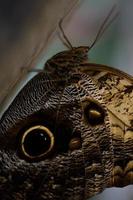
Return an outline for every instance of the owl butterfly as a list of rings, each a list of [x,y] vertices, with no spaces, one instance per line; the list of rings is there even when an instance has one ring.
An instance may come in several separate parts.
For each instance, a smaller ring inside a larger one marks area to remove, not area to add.
[[[0,196],[2,200],[84,200],[104,190],[105,188],[115,186],[122,187],[133,183],[133,78],[125,73],[111,67],[89,63],[87,53],[94,44],[89,47],[72,47],[65,35],[60,24],[60,28],[70,49],[53,56],[45,65],[45,69],[28,82],[28,83],[20,92],[3,115],[0,122]],[[95,41],[97,40],[104,30],[107,19],[112,14],[113,8],[105,20],[97,36]]]

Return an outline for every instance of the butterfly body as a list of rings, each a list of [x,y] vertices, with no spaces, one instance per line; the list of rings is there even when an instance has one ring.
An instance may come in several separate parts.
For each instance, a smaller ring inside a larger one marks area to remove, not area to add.
[[[81,63],[88,62],[88,55],[89,47],[82,46],[80,47],[75,47],[69,50],[64,51],[57,54],[48,60],[45,65],[45,69],[48,71],[52,71],[51,72],[55,70],[57,74],[64,72],[62,73],[66,74],[73,71],[77,71]]]
[[[56,200],[81,200],[86,199],[102,191],[107,187],[116,186],[122,187],[133,183],[133,100],[133,79],[124,73],[106,66],[101,66],[97,64],[90,64],[88,61],[88,47],[78,47],[67,51],[62,52],[54,56],[46,63],[44,71],[35,76],[19,93],[2,117],[0,125],[0,195],[4,200],[15,199]],[[40,138],[38,139],[36,132],[44,139],[44,143],[40,143]],[[40,145],[48,147],[46,151],[39,148]]]

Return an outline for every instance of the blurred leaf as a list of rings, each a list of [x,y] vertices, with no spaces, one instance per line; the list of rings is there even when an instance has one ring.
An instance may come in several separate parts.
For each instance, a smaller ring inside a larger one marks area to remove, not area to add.
[[[34,66],[36,61],[39,57],[55,34],[58,23],[61,18],[70,13],[75,6],[80,0],[45,0],[28,0],[30,1],[24,0],[23,1],[17,0],[5,0],[1,2],[0,13],[0,103],[2,103],[9,92],[17,82],[19,80],[20,80],[26,71],[21,69],[26,68],[27,71],[28,69]]]

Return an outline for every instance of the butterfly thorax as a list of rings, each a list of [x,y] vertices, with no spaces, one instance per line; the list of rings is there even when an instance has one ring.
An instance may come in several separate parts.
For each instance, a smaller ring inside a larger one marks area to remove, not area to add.
[[[89,47],[87,46],[83,46],[79,47],[74,47],[73,49],[64,51],[59,53],[58,53],[47,61],[45,65],[45,69],[49,71],[55,71],[59,73],[60,74],[65,73],[65,74],[69,72],[70,71],[76,71],[80,65],[82,63],[86,63],[84,62],[88,61],[88,55]]]

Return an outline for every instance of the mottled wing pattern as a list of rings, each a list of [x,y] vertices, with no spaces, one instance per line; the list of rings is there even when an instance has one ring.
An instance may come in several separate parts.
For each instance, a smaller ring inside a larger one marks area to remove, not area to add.
[[[106,186],[110,185],[110,176],[112,169],[112,155],[110,139],[110,130],[106,106],[102,102],[102,98],[97,88],[89,76],[81,73],[73,73],[66,77],[67,81],[57,77],[54,73],[50,74],[43,72],[34,77],[19,93],[2,117],[0,123],[0,195],[3,200],[21,200],[25,199],[46,200],[78,200],[85,199],[103,190]],[[82,148],[73,150],[68,149],[64,153],[60,150],[54,151],[52,157],[45,158],[38,162],[29,162],[19,156],[18,151],[20,144],[17,139],[20,135],[21,130],[23,130],[27,127],[37,123],[42,123],[42,122],[52,130],[58,143],[62,148],[68,143],[67,139],[81,136],[82,140]],[[105,113],[105,123],[93,128],[86,123],[83,116],[83,110],[82,106],[86,107],[90,100],[92,101],[94,98],[98,105]]]
[[[107,110],[100,93],[91,78],[87,74],[81,73],[71,73],[64,78],[68,79],[63,81],[59,75],[58,79],[54,73],[48,74],[42,72],[34,77],[19,93],[2,117],[0,123],[0,174],[0,196],[5,200],[20,200],[25,199],[46,200],[77,200],[86,199],[100,192],[105,188],[110,186],[110,178],[113,166],[112,161],[113,156],[109,122]],[[79,137],[81,140],[82,144],[80,148],[71,150],[69,149],[65,152],[55,150],[52,157],[45,158],[38,162],[35,161],[31,163],[19,156],[18,151],[20,144],[17,139],[20,135],[21,130],[35,123],[42,123],[42,122],[52,130],[58,143],[56,144],[61,144],[61,148],[68,143],[67,138],[70,140]],[[88,121],[84,114],[84,110],[92,103],[104,112],[104,116],[102,122],[96,126],[88,126]]]
[[[98,87],[99,91],[103,98],[108,110],[111,127],[113,141],[114,161],[114,167],[112,175],[112,185],[117,186],[123,186],[129,184],[133,184],[133,78],[125,73],[113,68],[97,64],[86,63],[88,64],[82,64],[80,70],[85,73],[89,74]]]
[[[47,102],[47,98],[50,96],[53,100],[55,103],[57,99],[54,99],[54,98],[57,93],[56,87],[57,88],[58,88],[62,86],[62,84],[63,80],[59,79],[54,75],[48,74],[44,72],[40,73],[30,80],[24,88],[22,89],[9,107],[7,111],[3,114],[1,121],[0,132],[1,132],[0,136],[2,137],[2,135],[6,134],[7,131],[14,127],[15,127],[15,132],[17,132],[17,127],[19,127],[21,122],[21,120],[26,123],[28,116],[32,115],[40,110],[41,106],[45,103],[46,107],[49,107],[49,104]],[[1,144],[1,139],[0,142]]]

